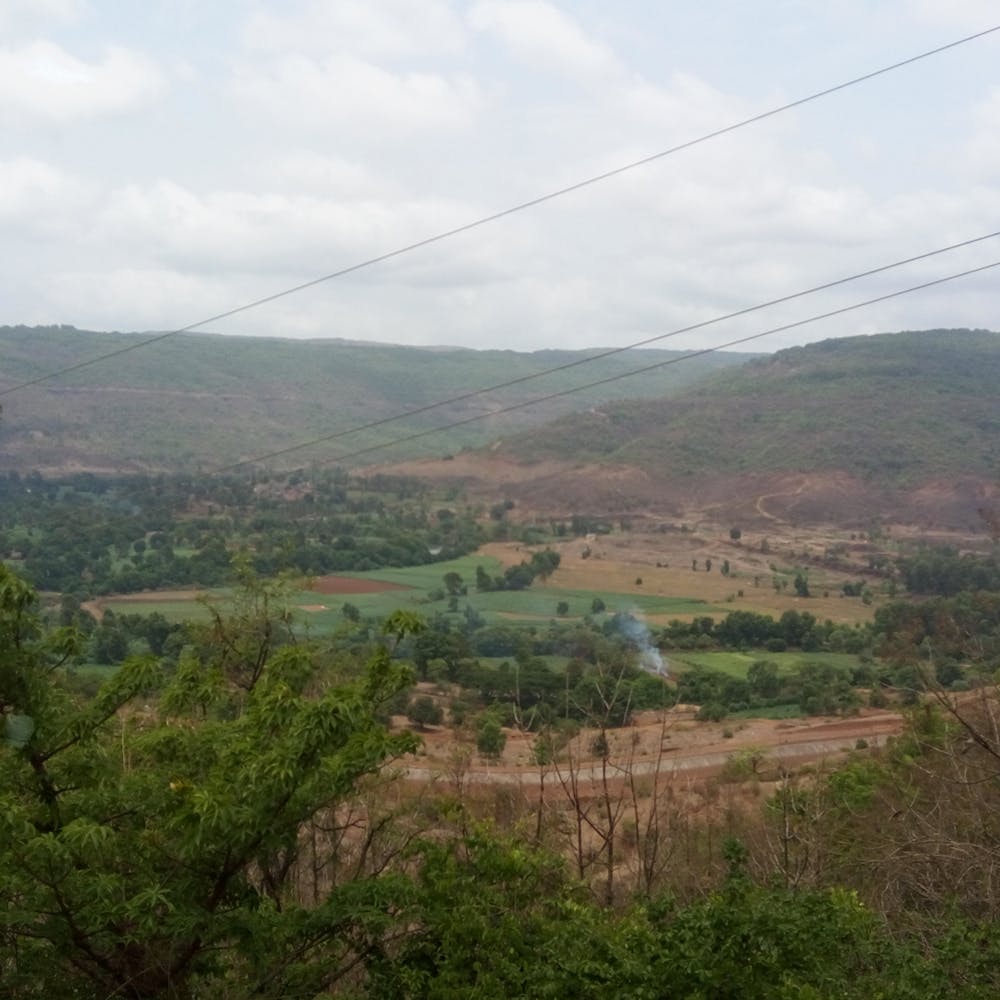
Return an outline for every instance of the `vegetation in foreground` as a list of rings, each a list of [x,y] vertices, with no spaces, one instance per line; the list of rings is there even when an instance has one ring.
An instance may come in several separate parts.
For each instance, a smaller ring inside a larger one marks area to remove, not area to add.
[[[1000,984],[1000,872],[998,702],[994,688],[959,702],[937,687],[915,714],[907,735],[883,758],[860,757],[838,770],[799,780],[788,775],[753,816],[715,810],[715,825],[679,838],[679,804],[667,788],[651,795],[631,826],[622,810],[633,799],[604,784],[596,802],[613,804],[619,821],[603,828],[597,866],[572,867],[549,847],[552,822],[599,822],[582,797],[576,811],[550,816],[543,797],[533,810],[486,804],[498,821],[485,825],[476,803],[463,795],[406,796],[387,766],[417,744],[412,734],[388,732],[378,721],[379,708],[411,680],[392,647],[420,624],[404,614],[389,620],[384,638],[353,656],[297,640],[275,592],[249,578],[231,616],[219,616],[197,633],[169,672],[155,656],[131,658],[92,698],[76,693],[63,667],[77,646],[73,628],[43,628],[31,589],[5,568],[0,571],[0,691],[5,727],[0,753],[0,961],[5,991],[13,997],[243,998],[256,997],[699,997],[738,998],[995,996]],[[982,627],[963,652],[984,665],[996,662],[996,622]]]

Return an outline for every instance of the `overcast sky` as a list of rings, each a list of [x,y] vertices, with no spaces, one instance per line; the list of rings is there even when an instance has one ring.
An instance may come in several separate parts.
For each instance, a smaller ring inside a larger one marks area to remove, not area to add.
[[[170,330],[480,217],[1000,22],[997,0],[645,0],[261,0],[0,0],[0,323],[66,323],[101,330]],[[523,349],[622,345],[1000,227],[1000,37],[998,33],[502,221],[209,327],[216,332]],[[758,351],[838,335],[936,327],[1000,327],[999,270],[757,342]],[[673,348],[712,345],[1000,257],[1000,240],[755,317],[664,342]]]

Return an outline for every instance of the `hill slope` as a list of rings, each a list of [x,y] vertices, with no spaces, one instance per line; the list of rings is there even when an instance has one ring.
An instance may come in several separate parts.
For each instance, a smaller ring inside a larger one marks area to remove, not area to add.
[[[982,530],[979,509],[1000,507],[1000,335],[983,331],[941,330],[832,340],[784,351],[703,380],[671,398],[611,403],[508,439],[485,455],[464,454],[448,468],[424,462],[408,471],[442,477],[461,475],[467,486],[490,496],[501,489],[527,512],[642,515],[766,524],[769,520],[828,521],[866,525],[878,517],[966,529]]]
[[[757,359],[738,370],[723,373],[669,399],[612,403],[509,441],[505,449],[522,457],[607,461],[666,469],[677,475],[698,476],[745,472],[836,471],[887,486],[911,486],[949,475],[995,476],[1000,468],[1000,335],[981,331],[930,331],[831,340]]]
[[[235,462],[384,418],[466,392],[556,367],[598,352],[542,351],[532,353],[414,348],[334,340],[298,341],[198,334],[178,336],[4,397],[3,423],[0,427],[0,468],[52,471],[82,468],[104,470],[208,468]],[[374,430],[348,436],[286,458],[285,466],[335,460],[338,455],[388,442],[412,432],[485,413],[486,417],[461,429],[376,453],[377,460],[447,452],[552,420],[557,416],[625,395],[664,395],[710,373],[744,362],[751,355],[719,354],[534,406],[514,414],[489,416],[504,406],[632,370],[676,355],[672,352],[645,350],[618,355]],[[0,390],[140,341],[145,335],[86,332],[64,327],[0,327]]]

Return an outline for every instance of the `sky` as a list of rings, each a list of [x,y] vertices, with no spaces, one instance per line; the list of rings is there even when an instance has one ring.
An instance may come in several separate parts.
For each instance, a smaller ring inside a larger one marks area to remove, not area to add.
[[[283,0],[0,0],[0,324],[70,324],[86,330],[174,330],[531,199],[999,23],[996,0],[702,0]],[[1000,228],[1000,37],[997,33],[506,218],[203,328],[217,333],[525,350],[626,345]],[[752,342],[745,349],[770,350],[829,337],[909,329],[964,327],[1000,329],[999,269]],[[1000,239],[756,314],[660,341],[665,348],[709,348],[1000,258]]]

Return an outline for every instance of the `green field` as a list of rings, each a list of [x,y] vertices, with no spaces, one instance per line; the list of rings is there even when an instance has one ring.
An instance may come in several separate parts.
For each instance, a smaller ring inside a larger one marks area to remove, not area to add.
[[[804,664],[828,664],[839,669],[853,669],[860,664],[860,657],[854,654],[822,652],[815,653],[797,652],[786,652],[776,653],[763,650],[746,652],[704,652],[674,651],[667,654],[673,670],[698,667],[727,674],[734,677],[746,678],[748,667],[755,662],[765,660],[775,663],[781,676],[793,675]]]
[[[490,575],[499,575],[503,567],[495,558],[472,555],[444,562],[413,567],[344,574],[348,578],[386,582],[409,588],[371,593],[320,593],[314,590],[301,590],[292,595],[292,605],[303,609],[323,606],[323,610],[300,610],[299,617],[314,631],[322,633],[332,630],[343,621],[342,609],[345,603],[355,606],[364,617],[383,617],[398,609],[412,610],[426,617],[440,613],[459,618],[469,606],[491,624],[505,622],[538,623],[554,619],[570,622],[590,614],[594,598],[604,600],[607,615],[617,611],[676,616],[719,613],[720,609],[695,599],[658,597],[647,595],[536,586],[524,590],[477,592],[474,586],[476,568],[481,565]],[[178,600],[172,595],[161,600],[108,599],[102,603],[117,614],[160,612],[171,621],[206,620],[209,612],[198,600]],[[457,598],[457,612],[449,612],[449,599],[429,600],[430,592],[443,590],[443,576],[450,572],[460,573],[468,588],[468,593]],[[556,612],[560,601],[568,604],[568,612],[561,617]],[[226,599],[227,589],[215,589],[212,596]]]

